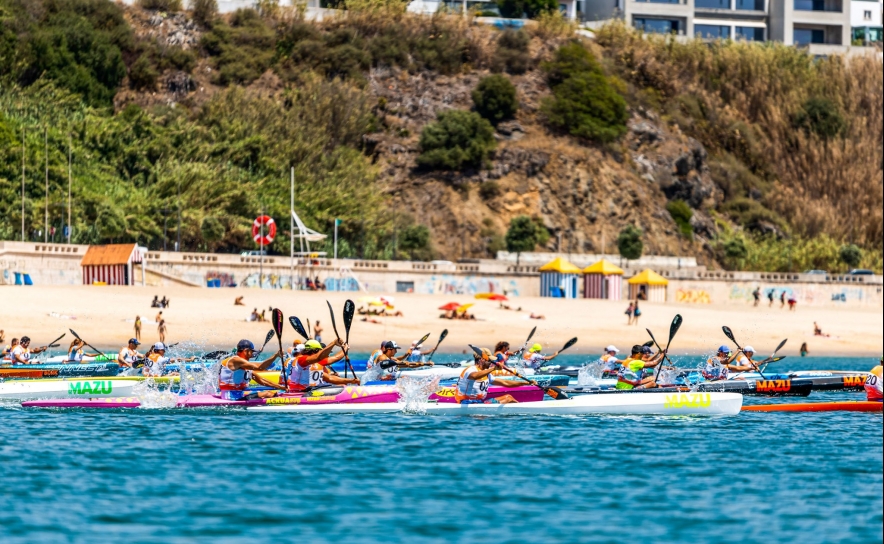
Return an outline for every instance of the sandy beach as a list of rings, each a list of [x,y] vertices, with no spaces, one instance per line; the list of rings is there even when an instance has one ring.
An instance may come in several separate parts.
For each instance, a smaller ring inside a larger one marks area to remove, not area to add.
[[[747,307],[642,303],[643,314],[637,326],[628,326],[625,314],[626,302],[520,297],[508,302],[513,308],[522,307],[522,312],[500,309],[498,303],[465,296],[395,294],[395,306],[405,317],[379,317],[380,324],[362,322],[358,315],[351,330],[351,349],[362,352],[376,348],[382,340],[393,339],[403,346],[429,332],[433,344],[444,327],[450,332],[440,352],[461,352],[471,343],[490,347],[500,339],[520,346],[531,327],[538,326],[535,341],[544,344],[544,351],[552,352],[575,335],[580,340],[569,353],[597,355],[603,347],[611,343],[623,350],[649,339],[645,329],[650,328],[660,342],[666,341],[670,322],[676,313],[682,314],[685,321],[672,346],[672,353],[705,354],[727,341],[720,326],[729,325],[740,343],[753,345],[761,354],[770,353],[783,338],[790,339],[781,354],[797,357],[800,344],[807,341],[811,355],[881,357],[884,315],[880,309],[801,308],[793,312],[778,307]],[[222,289],[114,287],[83,286],[69,287],[0,287],[0,329],[5,330],[6,339],[29,335],[33,345],[44,345],[70,328],[99,349],[118,349],[133,333],[134,317],[141,315],[143,344],[159,340],[154,320],[158,310],[149,306],[154,295],[169,297],[170,306],[162,311],[168,327],[166,343],[185,342],[209,348],[228,348],[244,337],[260,345],[271,325],[246,320],[253,309],[281,308],[286,316],[295,315],[305,322],[321,322],[325,341],[334,338],[325,301],[329,299],[337,313],[339,330],[343,332],[340,313],[346,298],[360,299],[364,293],[297,292],[249,289]],[[472,303],[476,321],[440,320],[438,307],[450,302]],[[287,346],[297,337],[288,323],[282,338]],[[817,321],[829,338],[813,337],[813,321]],[[546,316],[545,320],[528,319],[530,311]],[[234,306],[234,298],[243,295],[245,306]],[[62,342],[65,347],[71,338],[70,332]]]

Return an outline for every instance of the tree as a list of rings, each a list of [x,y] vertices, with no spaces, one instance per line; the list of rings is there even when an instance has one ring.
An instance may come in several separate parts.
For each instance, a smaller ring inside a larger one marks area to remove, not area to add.
[[[538,230],[537,223],[528,216],[520,215],[511,220],[508,230],[505,236],[505,240],[507,251],[517,253],[517,267],[519,263],[521,252],[530,251],[534,249],[537,244],[538,234]]]
[[[692,217],[692,210],[688,204],[682,200],[674,200],[667,203],[666,208],[677,225],[682,234],[685,238],[692,239],[693,229],[690,222]]]
[[[732,268],[737,268],[748,256],[748,251],[744,239],[740,237],[734,237],[729,239],[725,242],[723,247],[725,257]]]
[[[430,123],[424,127],[420,139],[421,153],[417,160],[418,165],[428,169],[459,170],[466,167],[481,168],[496,145],[494,138],[494,129],[488,121],[475,113],[459,110],[449,110],[438,114],[437,121]]]
[[[847,124],[837,105],[827,98],[815,97],[806,101],[801,110],[795,117],[794,122],[795,126],[814,133],[825,140],[834,138],[844,132]]]
[[[513,118],[518,108],[518,101],[515,87],[505,75],[495,74],[483,78],[472,92],[472,96],[476,112],[495,126],[501,121]]]
[[[497,0],[498,9],[503,17],[510,18],[522,18],[525,14],[528,18],[532,19],[545,12],[549,12],[557,9],[558,5],[555,0]]]
[[[215,246],[224,239],[226,231],[225,227],[218,218],[209,216],[203,219],[200,226],[201,235],[210,250],[214,250]]]
[[[617,240],[617,245],[620,255],[627,260],[634,260],[638,259],[642,256],[643,248],[643,243],[641,239],[643,232],[641,229],[632,225],[628,225],[620,231]]]
[[[853,244],[845,244],[840,247],[839,252],[839,259],[851,269],[856,268],[860,265],[862,258],[862,250],[857,246]]]
[[[217,0],[191,0],[190,6],[192,10],[193,19],[204,27],[209,27],[216,17],[218,12]]]

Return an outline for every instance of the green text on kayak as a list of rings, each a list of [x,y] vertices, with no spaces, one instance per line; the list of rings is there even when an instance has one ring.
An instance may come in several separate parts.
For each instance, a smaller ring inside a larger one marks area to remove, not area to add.
[[[113,385],[111,381],[79,381],[70,383],[68,393],[72,395],[99,394],[111,394],[113,389]]]

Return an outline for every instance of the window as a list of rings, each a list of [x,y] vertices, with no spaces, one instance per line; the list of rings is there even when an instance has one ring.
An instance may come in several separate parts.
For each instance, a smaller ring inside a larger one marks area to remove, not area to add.
[[[659,33],[663,34],[678,33],[680,25],[678,20],[662,19],[640,18],[637,17],[633,19],[634,27],[639,30],[649,33]]]
[[[747,27],[741,27],[739,26],[735,28],[735,38],[750,41],[758,41],[760,42],[765,40],[765,28]]]
[[[819,44],[825,44],[825,31],[817,29],[802,29],[796,28],[794,31],[793,41],[796,45]]]
[[[765,0],[736,0],[735,8],[736,10],[759,11],[765,11]]]
[[[414,293],[414,282],[402,281],[396,281],[396,291],[399,293]]]
[[[652,3],[673,4],[677,4],[681,3],[681,0],[637,0],[635,1]]]
[[[730,36],[730,27],[728,26],[711,25],[699,24],[695,24],[694,28],[695,30],[695,36],[705,39],[728,39]]]
[[[864,20],[868,21],[872,19],[872,11],[869,10],[865,10],[864,13]]]
[[[730,0],[695,0],[695,8],[718,9],[730,9]]]

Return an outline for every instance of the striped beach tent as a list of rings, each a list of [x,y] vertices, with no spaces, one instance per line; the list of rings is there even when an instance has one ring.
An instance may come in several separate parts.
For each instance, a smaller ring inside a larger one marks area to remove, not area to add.
[[[563,258],[559,257],[551,262],[539,268],[541,285],[540,295],[544,297],[577,298],[578,292],[578,277],[581,273],[580,269]]]
[[[136,244],[114,244],[112,245],[90,246],[83,258],[81,264],[84,285],[134,285],[133,270],[133,264],[142,263],[142,256]]]
[[[629,299],[635,299],[646,300],[652,302],[665,302],[667,298],[667,291],[668,281],[659,274],[649,269],[647,269],[627,280],[629,287]]]
[[[587,267],[583,270],[584,278],[584,298],[616,300],[620,300],[622,295],[622,278],[624,271],[615,265],[604,259],[603,259]]]

